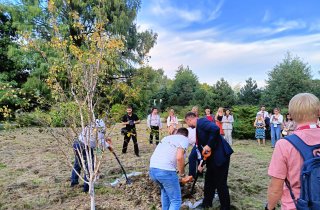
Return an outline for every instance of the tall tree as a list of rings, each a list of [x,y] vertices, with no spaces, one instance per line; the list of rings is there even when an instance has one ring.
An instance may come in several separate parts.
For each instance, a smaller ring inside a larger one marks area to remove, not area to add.
[[[238,94],[238,99],[240,104],[254,105],[258,105],[260,100],[261,95],[261,91],[258,87],[256,81],[254,80],[250,77],[247,81],[246,79],[246,84],[241,88]]]
[[[274,107],[278,106],[281,107],[286,107],[292,97],[298,93],[311,91],[311,83],[312,79],[310,66],[302,61],[299,57],[292,57],[289,52],[281,62],[282,63],[277,64],[268,74],[267,85],[262,97],[262,102],[267,105]]]
[[[172,86],[169,91],[170,93],[169,104],[172,105],[177,105],[184,106],[189,105],[191,100],[193,99],[195,92],[197,89],[199,85],[198,79],[197,77],[188,66],[185,68],[181,65],[180,67],[179,65],[177,72],[175,76],[175,80],[173,82]]]
[[[213,104],[210,106],[215,107],[230,107],[234,105],[236,101],[236,98],[234,92],[228,82],[222,78],[214,85],[214,86],[212,90],[214,94],[213,97]]]

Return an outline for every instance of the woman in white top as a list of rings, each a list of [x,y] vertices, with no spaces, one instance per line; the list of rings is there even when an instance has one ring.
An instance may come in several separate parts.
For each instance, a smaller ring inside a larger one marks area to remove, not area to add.
[[[276,143],[280,138],[281,128],[282,122],[283,124],[283,117],[280,113],[280,112],[279,108],[274,108],[274,114],[271,116],[270,120],[271,134],[271,140],[272,148],[274,148]]]
[[[177,129],[178,123],[178,118],[176,117],[173,109],[170,109],[168,118],[167,119],[167,126],[169,135],[173,134],[174,130]]]
[[[232,144],[232,132],[234,119],[232,115],[231,116],[230,111],[228,108],[225,113],[227,113],[223,116],[222,121],[222,126],[225,136],[224,136],[227,141],[231,146]]]

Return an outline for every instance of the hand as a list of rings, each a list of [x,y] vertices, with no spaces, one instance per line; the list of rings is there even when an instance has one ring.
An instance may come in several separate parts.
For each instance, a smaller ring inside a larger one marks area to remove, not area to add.
[[[198,166],[198,170],[201,174],[202,173],[204,169],[204,165],[203,167],[202,164],[203,160],[201,160],[199,165]]]
[[[105,141],[109,144],[111,145],[112,143],[112,141],[110,137],[107,137]]]

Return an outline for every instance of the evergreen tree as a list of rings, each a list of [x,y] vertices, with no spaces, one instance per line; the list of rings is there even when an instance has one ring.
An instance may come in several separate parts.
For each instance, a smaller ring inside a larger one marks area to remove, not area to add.
[[[252,105],[256,105],[259,104],[260,99],[261,95],[261,90],[259,89],[258,88],[256,81],[254,80],[250,77],[247,81],[246,79],[246,84],[241,88],[239,93],[238,94],[238,99],[240,104]]]

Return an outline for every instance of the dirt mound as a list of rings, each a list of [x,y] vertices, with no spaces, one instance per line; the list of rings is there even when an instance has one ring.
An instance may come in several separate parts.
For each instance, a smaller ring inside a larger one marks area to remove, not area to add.
[[[135,207],[140,207],[143,205],[149,206],[153,206],[157,208],[161,208],[160,195],[160,190],[159,186],[150,179],[148,174],[143,174],[141,175],[132,177],[129,179],[133,182],[130,184],[126,184],[123,182],[118,183],[120,184],[115,187],[122,191],[126,192],[126,199],[133,202]],[[201,179],[195,186],[194,195],[190,196],[192,186],[192,182],[181,186],[182,195],[183,201],[190,201],[193,203],[203,197],[203,183]]]

